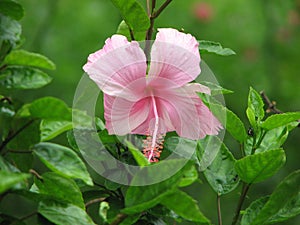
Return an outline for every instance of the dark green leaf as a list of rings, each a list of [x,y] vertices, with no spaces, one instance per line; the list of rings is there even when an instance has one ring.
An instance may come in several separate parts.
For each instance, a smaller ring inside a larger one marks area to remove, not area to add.
[[[65,225],[95,225],[91,218],[88,215],[83,209],[77,206],[70,204],[63,204],[52,201],[44,201],[40,203],[38,208],[38,212],[50,221],[56,224]]]
[[[269,199],[259,213],[252,223],[252,225],[260,225],[267,221],[269,219],[277,214],[282,208],[298,195],[299,195],[300,187],[300,170],[299,170],[292,173],[288,176],[276,187],[274,191],[271,195]]]
[[[233,91],[226,89],[216,84],[211,82],[203,81],[204,82],[200,82],[204,85],[208,87],[209,87],[209,88],[211,92],[211,96],[226,94],[230,94],[234,92]]]
[[[204,172],[204,174],[207,180],[215,192],[220,195],[223,195],[233,190],[238,186],[239,182],[239,181],[237,173],[234,168],[234,165],[236,161],[233,156],[227,148],[222,142],[218,153],[213,161],[210,165]],[[220,139],[219,142],[221,142]]]
[[[8,136],[11,125],[11,123],[12,119],[15,114],[14,107],[10,103],[3,100],[1,101],[0,102],[0,125],[1,123],[0,130],[0,139],[1,141],[5,139]],[[2,98],[0,97],[0,99],[4,99]]]
[[[14,185],[23,181],[30,177],[30,174],[20,173],[16,173],[5,171],[0,171],[0,181],[1,179],[0,186],[0,194],[13,187]]]
[[[29,66],[38,67],[46,69],[54,70],[55,68],[55,64],[50,60],[46,57],[42,55],[35,53],[30,52],[23,50],[15,50],[11,52],[10,53],[6,58],[5,57],[4,63],[10,65],[20,65]]]
[[[139,166],[145,166],[150,165],[150,163],[147,159],[142,153],[141,151],[134,146],[133,145],[133,144],[127,141],[126,143],[129,151],[130,151],[136,161]]]
[[[250,89],[248,97],[248,108],[252,109],[256,118],[260,121],[263,119],[264,115],[264,104],[262,99],[259,93],[251,87],[250,88]]]
[[[2,62],[6,56],[12,49],[13,45],[9,42],[11,41],[5,40],[1,40],[0,38],[0,63],[2,63]]]
[[[66,131],[70,130],[73,126],[71,121],[60,120],[54,120],[44,119],[46,120],[42,120],[40,125],[41,135],[41,141],[47,141],[52,139]]]
[[[145,11],[138,1],[134,0],[126,0],[128,1],[120,0],[111,0],[111,1],[121,13],[121,15],[128,26],[134,31],[145,31],[149,28],[150,24],[150,21]]]
[[[203,215],[198,206],[196,201],[186,193],[179,190],[176,190],[164,196],[161,200],[161,204],[165,206],[176,213],[177,214],[185,219],[196,222],[206,223],[206,224],[210,223],[208,219]]]
[[[20,66],[10,66],[2,72],[2,74],[0,77],[0,87],[8,89],[33,89],[40,88],[48,84],[52,81],[52,78],[45,73],[40,70],[33,68],[26,67]]]
[[[21,129],[21,132],[14,138],[8,143],[7,147],[12,150],[20,150],[26,152],[33,145],[39,142],[40,141],[39,132],[39,121],[35,121],[25,118],[27,119],[18,119],[13,121],[14,123],[12,127],[12,129],[14,133]]]
[[[22,172],[28,172],[33,166],[33,155],[31,152],[23,150],[25,151],[21,153],[8,152],[6,156],[6,157],[11,163],[12,164]]]
[[[36,100],[29,105],[29,110],[32,117],[43,119],[52,119],[63,120],[72,121],[72,116],[70,111],[68,107],[62,100],[52,97],[45,97]]]
[[[267,201],[269,198],[269,196],[265,196],[252,202],[248,208],[245,211],[241,220],[241,225],[250,225],[257,216],[259,212],[260,212],[264,205]]]
[[[284,164],[286,159],[284,150],[280,149],[274,149],[276,150],[271,150],[247,156],[241,159],[236,161],[235,168],[241,180],[249,184],[254,183],[260,182],[274,175]]]
[[[53,171],[65,176],[72,178],[77,178],[82,180],[89,185],[93,185],[91,178],[85,166],[85,165],[76,153],[70,149],[66,147],[57,144],[49,143],[39,143],[33,147],[35,153],[39,158],[47,167]]]
[[[3,41],[5,41],[6,45],[8,43],[10,43],[11,46],[14,47],[17,45],[20,40],[21,32],[21,25],[16,21],[8,17],[4,16],[0,14],[0,43]],[[3,46],[3,43],[2,44]]]
[[[202,40],[200,40],[199,43],[199,49],[201,54],[206,53],[213,53],[217,55],[226,56],[235,55],[236,53],[232,50],[228,48],[223,48],[221,44],[217,42]]]
[[[52,172],[47,172],[49,173],[44,173],[41,180],[36,178],[35,179],[35,183],[38,188],[39,193],[44,194],[52,198],[53,199],[61,202],[62,201],[66,203],[70,203],[76,205],[81,208],[84,209],[85,207],[81,192],[79,188],[73,180],[68,178],[64,177]]]
[[[121,35],[126,36],[127,39],[130,40],[131,40],[131,37],[129,28],[125,21],[123,19],[119,25],[116,33]],[[134,32],[134,36],[135,40],[140,41],[145,39],[146,34],[145,30],[144,32]]]
[[[285,113],[272,115],[265,120],[261,125],[261,127],[267,130],[269,130],[286,125],[287,125],[292,122],[299,120],[300,120],[300,112],[287,112],[289,113]]]
[[[2,13],[4,15],[11,17],[12,19],[19,20],[23,17],[24,13],[24,11],[21,5],[18,3],[14,1],[8,0],[0,0],[0,13]]]
[[[134,176],[132,180],[132,185],[128,189],[125,198],[125,204],[126,208],[122,211],[127,214],[133,214],[141,212],[154,206],[158,204],[163,196],[167,194],[171,191],[177,186],[180,181],[180,179],[186,170],[190,168],[191,165],[189,164],[180,170],[168,179],[163,179],[164,177],[180,165],[184,166],[186,162],[185,160],[165,160],[153,165],[142,168],[139,173]],[[158,179],[158,177],[162,177],[162,182],[149,185],[154,182],[154,178]],[[144,181],[147,186],[133,186],[138,183],[140,184],[141,180]]]
[[[247,134],[244,125],[237,115],[225,107],[219,104],[216,104],[213,103],[209,104],[210,109],[219,120],[226,129],[235,139],[241,143],[242,143],[246,140],[247,136]]]

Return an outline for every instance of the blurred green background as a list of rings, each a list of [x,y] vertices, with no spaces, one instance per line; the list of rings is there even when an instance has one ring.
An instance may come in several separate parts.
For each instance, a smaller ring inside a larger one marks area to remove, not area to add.
[[[276,101],[278,108],[284,111],[300,111],[300,0],[254,0],[250,1],[234,0],[174,0],[170,5],[156,21],[155,27],[172,27],[184,30],[200,39],[216,41],[236,51],[237,56],[223,57],[212,55],[203,55],[202,57],[212,70],[221,85],[226,88],[233,90],[234,94],[225,96],[227,106],[235,112],[245,121],[245,112],[249,87],[252,86],[259,91],[264,90],[271,99]],[[121,20],[120,15],[109,0],[87,0],[83,1],[65,0],[20,0],[25,9],[26,14],[21,22],[23,26],[23,35],[25,39],[24,48],[28,50],[41,53],[47,56],[55,62],[57,70],[48,72],[54,77],[54,81],[46,87],[40,90],[13,93],[24,102],[28,102],[38,97],[50,95],[61,98],[71,106],[76,87],[83,73],[82,67],[86,61],[88,54],[97,50],[102,47],[105,39],[114,34]],[[285,146],[287,153],[287,164],[278,175],[254,187],[249,194],[252,200],[264,194],[271,193],[276,184],[284,177],[295,169],[299,169],[300,149],[300,128],[293,131]],[[216,197],[207,184],[196,184],[187,190],[199,201],[201,210],[216,223]],[[238,190],[223,197],[222,208],[223,208],[224,224],[229,224],[239,195]],[[225,137],[228,144],[236,155],[238,146],[231,142],[229,137]],[[296,217],[283,225],[300,225],[300,218]],[[145,0],[139,0],[143,5]],[[164,1],[158,0],[158,4]]]

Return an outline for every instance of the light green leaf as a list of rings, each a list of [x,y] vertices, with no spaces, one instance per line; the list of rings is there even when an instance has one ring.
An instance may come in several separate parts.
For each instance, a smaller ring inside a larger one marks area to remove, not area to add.
[[[52,78],[48,75],[40,70],[33,68],[26,67],[20,66],[10,66],[3,71],[1,76],[0,77],[0,87],[8,89],[35,89],[40,88],[48,84],[52,81]]]
[[[223,143],[221,143],[219,151],[215,158],[210,165],[204,172],[204,174],[206,178],[210,185],[213,189],[218,195],[223,195],[230,192],[235,189],[238,185],[239,181],[237,173],[234,168],[234,165],[236,161],[232,154],[231,153]],[[220,139],[219,142],[221,142]]]
[[[199,43],[199,49],[201,54],[206,53],[213,53],[217,55],[226,56],[235,55],[236,53],[232,50],[229,48],[223,48],[221,44],[217,42],[202,40],[200,40]]]
[[[24,13],[23,7],[18,3],[14,1],[8,0],[0,0],[0,13],[2,13],[4,15],[11,17],[12,19],[19,20],[23,17]]]
[[[259,93],[251,87],[250,88],[250,89],[248,97],[248,108],[252,109],[256,118],[260,121],[264,118],[264,104],[262,99]]]
[[[258,131],[258,127],[255,116],[255,113],[253,109],[248,107],[246,110],[246,114],[250,124],[253,128],[256,133]]]
[[[75,152],[68,148],[57,144],[43,142],[38,144],[33,147],[34,152],[39,158],[49,169],[62,175],[67,177],[80,179],[84,181],[87,185],[93,185],[92,180],[84,164],[80,158]]]
[[[1,41],[3,46],[3,40],[7,46],[8,42],[10,47],[15,47],[18,43],[20,41],[21,33],[21,25],[17,21],[5,16],[0,14],[0,42],[1,44]]]
[[[4,61],[5,64],[10,65],[20,65],[29,66],[38,67],[46,69],[54,70],[55,68],[55,64],[45,56],[35,53],[26,51],[24,50],[12,50],[9,55],[7,55]]]
[[[136,148],[133,144],[128,141],[126,141],[126,146],[127,144],[128,149],[131,153],[138,164],[140,166],[145,166],[150,165],[150,163],[147,159],[142,153],[139,149]]]
[[[111,0],[111,1],[120,12],[121,15],[124,20],[129,27],[134,31],[145,31],[149,28],[150,24],[150,22],[149,18],[147,14],[139,2],[135,0],[126,0],[128,1],[120,0]]]
[[[16,173],[5,171],[0,171],[0,181],[1,179],[0,186],[0,194],[13,187],[14,185],[23,181],[30,177],[30,174],[20,173]]]
[[[70,111],[68,107],[62,100],[52,97],[45,97],[36,100],[32,102],[29,108],[30,113],[32,117],[43,119],[52,119],[63,120],[72,121],[72,116]]]
[[[47,172],[42,175],[42,179],[37,179],[35,176],[35,183],[38,188],[39,193],[47,195],[48,198],[62,202],[74,204],[83,209],[85,209],[85,207],[81,192],[79,188],[73,180],[62,176],[56,173],[52,172]]]
[[[63,204],[52,201],[43,201],[39,203],[38,212],[50,221],[54,223],[54,224],[67,225],[95,225],[91,218],[88,215],[83,209],[77,206],[70,204]]]
[[[244,125],[237,115],[235,114],[230,110],[223,106],[219,104],[212,103],[210,104],[209,105],[210,109],[219,120],[226,129],[235,139],[241,143],[242,143],[246,140],[247,136],[247,134]]]
[[[226,89],[216,84],[211,82],[203,81],[204,82],[200,82],[204,85],[208,87],[209,87],[209,88],[211,92],[211,96],[226,94],[230,94],[234,92],[233,91]]]
[[[185,219],[196,222],[205,223],[207,224],[211,222],[203,215],[198,206],[196,201],[186,193],[179,190],[176,190],[164,196],[161,200],[161,204],[165,206],[169,209],[173,211],[178,215]]]
[[[46,120],[42,120],[40,125],[41,137],[41,141],[47,141],[52,139],[66,131],[70,130],[73,126],[71,121],[60,120],[56,120],[44,119]]]
[[[300,186],[300,170],[299,170],[292,173],[288,176],[276,187],[274,191],[271,195],[269,199],[258,214],[257,216],[251,224],[254,225],[260,225],[264,223],[268,220],[272,221],[272,217],[275,216],[275,219],[279,211],[287,204],[293,199],[297,196],[299,196]]]
[[[164,176],[180,164],[185,163],[185,160],[164,160],[154,165],[157,167],[151,166],[153,165],[142,168],[133,178],[132,181],[132,185],[128,189],[125,198],[125,204],[126,208],[121,211],[127,214],[135,214],[141,212],[154,206],[158,204],[163,196],[173,191],[180,181],[180,179],[184,173],[192,164],[188,164],[168,179],[164,180],[161,182],[150,185],[144,186],[133,186],[138,180],[138,184],[141,178],[147,183],[153,182],[153,177]]]
[[[125,21],[123,19],[119,25],[116,33],[119,34],[123,35],[124,36],[129,40],[131,40],[131,36],[130,33],[129,28]],[[135,40],[140,41],[145,39],[146,34],[145,30],[144,32],[134,32],[134,36]]]
[[[284,164],[286,159],[284,150],[280,149],[274,149],[276,150],[271,150],[247,156],[241,159],[236,161],[235,168],[241,180],[249,184],[253,183],[257,183],[267,179],[275,174]]]
[[[273,224],[285,221],[299,214],[300,214],[300,191],[297,195],[289,199],[289,201],[285,204],[281,204],[280,202],[281,208],[276,214],[272,216],[266,221],[262,224],[268,225],[266,224]],[[265,196],[251,203],[251,205],[246,209],[241,221],[241,225],[250,225],[255,219],[269,199],[269,196]]]
[[[196,168],[194,167],[196,166],[193,166],[183,174],[178,185],[180,187],[185,187],[190,185],[196,181],[199,180],[198,176],[198,172]]]
[[[299,120],[300,120],[300,112],[289,112],[287,113],[277,114],[269,116],[261,125],[261,127],[267,130],[269,130],[286,125],[287,125],[292,122]]]
[[[104,201],[103,200],[100,204],[99,209],[99,214],[102,218],[104,221],[105,222],[107,222],[107,212],[110,208],[109,203]]]

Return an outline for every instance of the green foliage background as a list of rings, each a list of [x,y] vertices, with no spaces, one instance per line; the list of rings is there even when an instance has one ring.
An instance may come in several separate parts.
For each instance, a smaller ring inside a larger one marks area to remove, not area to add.
[[[212,0],[208,1],[190,0],[175,0],[159,18],[156,23],[156,27],[168,27],[181,28],[200,39],[221,42],[223,46],[232,48],[238,55],[227,57],[219,57],[215,55],[205,55],[203,58],[215,74],[221,86],[232,90],[236,93],[226,96],[226,105],[246,121],[245,111],[249,86],[253,86],[257,90],[264,90],[271,99],[276,101],[278,107],[283,111],[296,111],[300,109],[300,93],[299,89],[300,79],[299,73],[300,69],[300,0],[294,0],[255,0],[249,1],[233,0]],[[49,71],[55,81],[41,90],[19,91],[14,93],[22,101],[29,102],[36,98],[48,95],[61,98],[71,106],[76,86],[83,73],[81,68],[86,61],[88,54],[102,47],[105,39],[113,34],[121,20],[119,13],[109,0],[87,0],[83,1],[65,0],[21,0],[26,14],[21,21],[23,29],[23,35],[26,39],[24,49],[41,53],[53,60],[57,67],[56,71]],[[286,165],[277,176],[259,184],[249,192],[255,198],[272,192],[274,187],[285,176],[299,167],[299,151],[300,129],[295,129],[291,134],[285,147],[288,160]],[[199,200],[201,210],[210,218],[216,218],[215,205],[215,194],[211,191],[209,186],[196,184],[188,188],[191,195]],[[238,193],[235,191],[223,197],[223,207],[224,223],[228,224],[232,216],[232,212],[234,207],[232,199],[238,199]],[[211,19],[199,19],[195,12],[197,4],[205,2],[211,6]],[[295,225],[300,224],[299,216],[283,224]],[[227,144],[238,151],[238,147],[233,143]],[[14,210],[11,205],[7,204],[6,211]]]

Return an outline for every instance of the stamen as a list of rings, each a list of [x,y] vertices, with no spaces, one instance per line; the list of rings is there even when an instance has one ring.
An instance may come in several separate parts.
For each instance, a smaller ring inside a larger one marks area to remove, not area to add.
[[[154,126],[153,133],[149,133],[146,140],[144,140],[144,147],[143,152],[145,156],[148,160],[150,162],[157,162],[160,157],[160,154],[163,147],[163,143],[164,137],[163,135],[159,134],[158,129],[159,131],[159,120],[157,108],[155,98],[152,93],[151,97],[153,106],[153,110],[155,118],[155,122]]]

